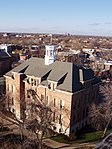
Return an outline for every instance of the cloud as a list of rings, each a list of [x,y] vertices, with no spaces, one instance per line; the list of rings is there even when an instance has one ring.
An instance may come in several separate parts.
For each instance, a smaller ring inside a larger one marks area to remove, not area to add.
[[[90,26],[94,26],[107,25],[112,25],[112,22],[106,22],[102,23],[93,23],[87,24]]]
[[[98,26],[102,24],[100,23],[92,23],[87,25],[94,26]]]
[[[103,24],[110,25],[112,24],[112,22],[106,22]]]

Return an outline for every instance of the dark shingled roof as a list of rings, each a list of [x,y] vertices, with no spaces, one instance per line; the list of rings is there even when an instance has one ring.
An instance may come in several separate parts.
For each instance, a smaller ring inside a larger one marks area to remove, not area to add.
[[[8,52],[0,51],[0,59],[3,58],[7,58],[12,57],[7,53]]]
[[[84,88],[84,87],[80,80],[80,68],[82,71],[82,76],[83,76],[81,80],[86,81],[92,79],[94,80],[94,74],[92,70],[91,69],[87,69],[76,65],[72,63],[66,62],[57,61],[49,65],[45,65],[45,63],[44,59],[32,57],[33,58],[31,58],[10,71],[11,72],[6,73],[6,76],[12,76],[12,72],[24,73],[24,74],[41,78],[46,76],[46,80],[45,78],[41,83],[41,84],[46,86],[48,85],[48,81],[53,81],[58,83],[57,88],[57,89],[65,91],[72,92],[72,93],[79,90]]]

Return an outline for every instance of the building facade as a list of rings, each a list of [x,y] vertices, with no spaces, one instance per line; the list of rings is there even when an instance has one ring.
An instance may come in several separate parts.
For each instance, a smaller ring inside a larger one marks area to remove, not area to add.
[[[7,104],[7,109],[8,109],[12,112],[20,119],[22,119],[30,113],[26,112],[28,107],[28,101],[33,102],[34,99],[28,94],[29,89],[30,90],[36,93],[40,99],[44,102],[46,101],[46,104],[50,106],[50,108],[54,110],[52,122],[53,121],[54,126],[53,129],[57,132],[65,133],[66,134],[70,136],[85,126],[88,122],[88,109],[92,101],[96,99],[99,91],[99,83],[100,83],[99,79],[94,76],[94,72],[90,69],[87,69],[80,66],[78,66],[72,63],[66,62],[55,61],[55,62],[49,64],[45,64],[45,60],[40,58],[35,58],[33,57],[18,66],[9,72],[5,74],[6,82],[6,93],[9,97],[10,95],[10,100]]]

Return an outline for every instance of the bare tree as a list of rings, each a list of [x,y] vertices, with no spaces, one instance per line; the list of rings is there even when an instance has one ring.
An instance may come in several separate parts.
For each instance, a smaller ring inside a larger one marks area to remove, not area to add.
[[[59,124],[59,122],[60,121],[60,125],[60,126],[64,125],[61,123],[65,123],[65,119],[63,122],[63,118],[64,120],[66,116],[70,121],[70,114],[69,110],[65,107],[63,108],[65,109],[60,109],[60,107],[54,107],[53,103],[52,102],[48,104],[47,99],[43,100],[38,96],[34,90],[29,90],[30,95],[31,99],[31,102],[29,103],[27,103],[28,100],[26,100],[26,111],[25,110],[26,116],[23,120],[19,120],[16,116],[16,112],[15,114],[10,111],[5,111],[2,113],[1,114],[5,119],[11,122],[17,126],[18,126],[20,135],[21,135],[21,141],[23,141],[24,132],[26,132],[31,131],[34,135],[35,133],[36,138],[36,142],[39,146],[39,149],[42,149],[43,143],[43,139],[48,136],[49,136],[52,132],[54,136],[54,132],[53,129],[55,126],[54,124],[57,120]],[[60,114],[60,110],[62,110],[64,112],[65,110],[65,114],[61,118],[61,120],[60,120],[59,119]],[[65,134],[70,125],[69,121],[66,125]],[[53,117],[55,112],[56,113],[55,118],[55,122],[53,122]],[[24,101],[23,103],[20,104],[24,104]],[[10,100],[10,98],[7,99]],[[35,137],[34,138],[35,140]]]
[[[47,137],[55,134],[55,124],[57,123],[59,124],[60,122],[60,129],[63,130],[63,132],[65,135],[67,131],[70,126],[70,110],[65,107],[64,107],[60,109],[60,106],[54,106],[54,105],[53,101],[48,102],[46,97],[43,99],[42,99],[38,96],[34,90],[29,90],[29,91],[32,96],[32,101],[34,101],[30,103],[28,109],[26,106],[26,113],[29,113],[29,115],[27,115],[26,120],[27,128],[28,128],[33,131],[36,135],[37,141],[39,144],[39,149],[43,148],[42,147],[43,141],[43,139]],[[65,122],[66,124],[64,130],[63,129],[62,127]],[[61,116],[60,118],[60,114],[63,113],[63,117]],[[28,105],[27,102],[26,104]]]
[[[45,100],[43,103],[41,98],[39,98],[39,96],[32,90],[28,91],[30,92],[34,101],[29,104],[29,107],[31,108],[27,108],[26,113],[31,113],[27,115],[26,120],[26,124],[28,129],[32,131],[36,134],[36,138],[39,145],[39,149],[42,149],[42,146],[43,138],[48,135],[53,126],[52,121],[52,116],[53,112],[52,112],[50,107],[47,104]]]
[[[100,91],[101,91],[103,97],[102,98],[102,102],[100,103],[93,103],[91,107],[90,108],[89,115],[91,123],[93,126],[94,127],[98,130],[104,130],[103,133],[102,137],[104,137],[110,124],[112,123],[112,84],[107,84],[105,85],[100,87]]]
[[[11,123],[17,127],[19,127],[20,132],[21,136],[21,140],[23,140],[23,135],[24,121],[21,120],[17,118],[15,114],[9,110],[7,110],[7,104],[6,106],[7,102],[9,102],[11,100],[10,97],[5,95],[6,94],[1,94],[0,99],[0,114],[1,122],[0,120],[1,124],[0,122],[2,128],[4,126],[3,121],[3,119]]]

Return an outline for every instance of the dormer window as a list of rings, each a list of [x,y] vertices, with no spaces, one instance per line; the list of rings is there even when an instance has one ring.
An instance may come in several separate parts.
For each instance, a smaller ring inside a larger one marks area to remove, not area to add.
[[[51,83],[49,83],[48,86],[49,89],[51,89]]]
[[[48,82],[48,89],[55,90],[55,89],[57,85],[57,83],[55,82]]]
[[[30,82],[28,77],[27,80],[28,85]]]
[[[34,84],[36,87],[36,80],[34,78]]]
[[[34,82],[33,78],[31,78],[31,84],[33,87]]]
[[[39,80],[37,80],[37,85],[39,85]]]
[[[33,86],[38,86],[39,84],[39,79],[35,78],[27,78],[26,80],[28,84],[31,84]]]
[[[53,82],[53,91],[55,88],[55,84]]]
[[[33,82],[33,78],[31,78],[31,82]]]
[[[12,75],[12,79],[15,79],[14,74]]]
[[[60,100],[60,109],[64,109],[64,101],[62,100]]]

